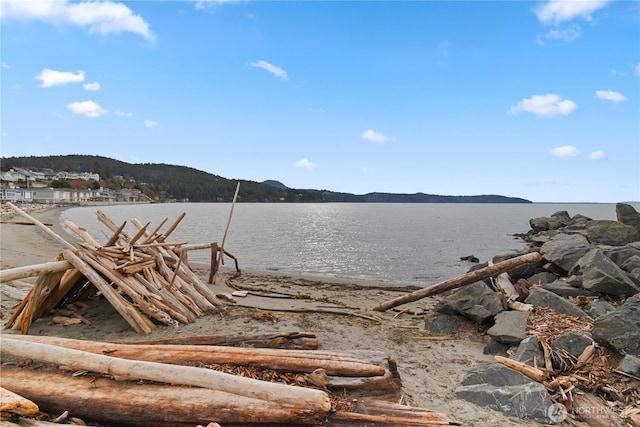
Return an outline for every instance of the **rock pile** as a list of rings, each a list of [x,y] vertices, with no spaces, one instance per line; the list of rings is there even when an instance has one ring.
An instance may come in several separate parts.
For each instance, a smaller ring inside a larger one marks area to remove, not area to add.
[[[529,244],[524,253],[538,252],[543,256],[541,262],[509,272],[521,301],[534,307],[529,312],[509,311],[502,295],[495,291],[491,281],[478,282],[456,291],[441,300],[436,310],[446,316],[460,315],[486,327],[491,340],[485,350],[491,354],[501,353],[522,364],[524,374],[504,374],[504,367],[481,366],[472,371],[457,392],[460,397],[523,419],[546,423],[556,423],[568,417],[586,419],[595,413],[607,417],[606,424],[621,425],[623,420],[632,425],[640,425],[640,377],[640,230],[640,214],[630,205],[619,202],[616,206],[617,221],[593,220],[582,215],[570,216],[565,210],[549,216],[530,219],[530,232],[520,236]],[[588,400],[589,412],[583,407],[592,392],[603,399]],[[511,254],[494,257],[494,262],[523,254]],[[535,370],[535,375],[529,374],[529,367]],[[592,407],[603,404],[599,411]]]

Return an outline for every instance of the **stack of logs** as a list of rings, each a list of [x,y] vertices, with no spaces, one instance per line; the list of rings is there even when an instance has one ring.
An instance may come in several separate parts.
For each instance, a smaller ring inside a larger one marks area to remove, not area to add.
[[[387,399],[397,402],[401,395],[400,381],[394,361],[378,351],[333,352],[314,350],[296,350],[265,348],[237,348],[212,345],[193,345],[183,338],[180,344],[165,344],[161,341],[150,344],[96,342],[50,337],[6,335],[1,338],[1,352],[4,362],[0,371],[3,387],[28,400],[22,404],[13,406],[13,411],[33,415],[34,409],[56,414],[67,411],[75,417],[100,423],[148,426],[196,426],[214,422],[223,425],[314,425],[333,426],[352,425],[427,426],[460,424],[445,414],[382,400]],[[264,341],[272,348],[276,340],[250,338],[253,343]],[[294,333],[288,335],[305,336],[307,344],[315,342],[308,333]],[[192,342],[210,342],[195,336]],[[7,358],[20,360],[13,364],[6,364]]]
[[[190,268],[185,258],[189,247],[184,243],[169,243],[165,241],[186,214],[181,215],[165,232],[159,232],[166,220],[150,232],[149,225],[132,218],[132,222],[137,228],[137,233],[132,236],[124,230],[126,222],[118,226],[102,212],[97,211],[98,218],[112,233],[104,245],[99,244],[86,230],[69,221],[63,224],[81,238],[76,248],[67,243],[69,249],[62,251],[54,268],[39,275],[36,283],[6,323],[5,329],[13,327],[27,333],[33,320],[43,316],[62,302],[67,303],[99,291],[136,332],[148,334],[156,327],[154,321],[167,325],[193,322],[206,311],[222,309],[224,305]],[[215,243],[211,245],[212,251],[218,247]]]

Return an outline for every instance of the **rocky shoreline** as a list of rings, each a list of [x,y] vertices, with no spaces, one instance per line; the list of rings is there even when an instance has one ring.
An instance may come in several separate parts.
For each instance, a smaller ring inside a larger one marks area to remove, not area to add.
[[[527,311],[508,311],[506,296],[496,291],[492,281],[477,282],[444,297],[435,308],[438,315],[427,316],[425,327],[439,333],[455,333],[456,316],[460,316],[486,327],[491,340],[485,347],[485,353],[502,355],[537,369],[546,380],[538,381],[496,363],[483,364],[471,370],[456,393],[459,397],[513,416],[542,423],[555,423],[571,417],[605,425],[623,425],[623,419],[632,425],[639,424],[640,346],[640,214],[630,205],[619,202],[616,206],[617,221],[594,220],[578,214],[572,217],[565,211],[557,212],[550,216],[530,219],[530,232],[520,236],[528,243],[528,248],[519,255],[536,251],[543,256],[540,262],[511,271],[509,275],[517,292],[517,300],[532,307]],[[562,377],[567,383],[550,387],[544,382]],[[515,255],[494,256],[493,262],[497,262]],[[585,397],[588,392],[603,398],[594,400]]]

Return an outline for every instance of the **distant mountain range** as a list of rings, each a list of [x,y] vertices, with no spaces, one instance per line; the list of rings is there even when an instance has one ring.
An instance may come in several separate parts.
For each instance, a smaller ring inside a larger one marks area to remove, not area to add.
[[[76,172],[90,172],[100,174],[100,186],[138,188],[154,200],[161,201],[173,200],[199,202],[231,201],[233,197],[238,180],[233,180],[188,167],[165,164],[132,164],[105,157],[88,155],[9,157],[0,159],[0,171],[7,171],[12,168],[30,169],[36,171],[46,170]],[[351,202],[382,203],[533,203],[526,199],[494,195],[451,196],[420,193],[413,194],[373,193],[359,195],[322,190],[290,188],[278,181],[270,180],[260,182],[240,180],[241,184],[237,201],[252,202]]]

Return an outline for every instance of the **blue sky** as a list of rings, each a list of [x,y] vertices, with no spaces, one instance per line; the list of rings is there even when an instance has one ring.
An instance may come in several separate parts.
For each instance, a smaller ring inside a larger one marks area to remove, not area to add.
[[[311,188],[354,193],[383,192],[458,195],[497,194],[526,198],[536,202],[611,202],[640,200],[640,3],[635,1],[474,1],[354,2],[178,1],[63,1],[1,0],[1,155],[6,156],[85,154],[105,156],[132,163],[168,163],[192,167],[233,179],[278,180],[293,188]]]

